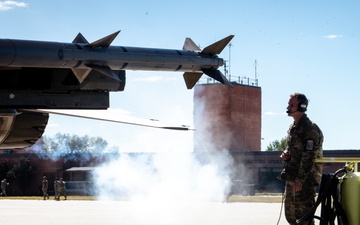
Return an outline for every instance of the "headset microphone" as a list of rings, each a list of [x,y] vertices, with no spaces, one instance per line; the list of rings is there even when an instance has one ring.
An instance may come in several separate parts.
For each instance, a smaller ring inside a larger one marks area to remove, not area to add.
[[[287,110],[286,113],[288,113],[288,114],[297,112],[299,110],[293,111],[291,111]]]

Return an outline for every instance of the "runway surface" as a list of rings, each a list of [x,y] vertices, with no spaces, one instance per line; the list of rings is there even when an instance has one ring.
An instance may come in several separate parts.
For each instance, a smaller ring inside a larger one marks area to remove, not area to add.
[[[95,225],[103,224],[110,225],[197,225],[237,225],[241,224],[248,225],[276,225],[279,217],[281,203],[228,203],[206,202],[196,202],[192,203],[176,202],[109,201],[77,201],[69,200],[65,201],[43,200],[5,200],[0,200],[0,223],[8,225],[18,224],[35,225],[55,225],[59,224],[64,225],[78,224]],[[282,216],[279,225],[287,225],[282,209]]]

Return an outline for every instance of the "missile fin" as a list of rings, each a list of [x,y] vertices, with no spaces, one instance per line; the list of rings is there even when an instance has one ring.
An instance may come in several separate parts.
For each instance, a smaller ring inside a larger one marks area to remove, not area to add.
[[[118,31],[114,33],[100,39],[87,45],[88,46],[93,48],[100,47],[109,47],[110,45],[116,37],[120,32],[121,31]]]
[[[82,83],[89,74],[91,71],[91,69],[86,69],[72,68],[72,71],[75,75],[79,82],[80,83]]]
[[[185,72],[183,75],[187,88],[188,89],[192,89],[201,77],[203,73],[189,72]]]
[[[100,66],[93,64],[89,65],[86,65],[89,67],[109,77],[114,79],[119,82],[122,82],[115,72],[113,70],[112,71],[110,67],[106,66]]]
[[[233,87],[233,86],[229,80],[218,70],[212,69],[202,69],[203,72],[210,77],[229,87]]]
[[[205,54],[216,55],[221,53],[223,49],[224,49],[234,36],[235,35],[229,35],[229,36],[210,45],[204,48],[201,52],[203,54]]]
[[[89,43],[81,33],[79,33],[75,38],[72,43],[76,43],[89,44]]]
[[[183,50],[198,51],[200,52],[201,50],[193,41],[192,39],[187,37],[185,40],[183,47]]]

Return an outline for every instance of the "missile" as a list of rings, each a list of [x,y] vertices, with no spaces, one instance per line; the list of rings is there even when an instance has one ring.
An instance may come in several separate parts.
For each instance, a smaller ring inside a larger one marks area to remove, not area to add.
[[[233,34],[206,47],[202,51],[190,38],[186,38],[182,50],[172,49],[150,48],[119,46],[111,46],[112,41],[116,38],[120,31],[116,32],[91,43],[90,44],[80,32],[71,43],[67,43],[44,41],[9,39],[0,39],[0,70],[10,70],[16,68],[71,69],[80,84],[87,78],[92,71],[99,73],[119,82],[124,82],[115,71],[132,70],[157,71],[167,71],[184,72],[183,76],[188,89],[192,88],[200,78],[204,74],[226,85],[231,87],[232,85],[223,74],[219,71],[219,67],[224,66],[224,59],[217,57],[228,44],[234,36]]]

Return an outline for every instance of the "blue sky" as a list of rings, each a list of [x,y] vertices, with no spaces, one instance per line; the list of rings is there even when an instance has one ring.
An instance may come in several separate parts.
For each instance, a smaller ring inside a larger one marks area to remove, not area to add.
[[[76,1],[4,1],[0,1],[0,38],[7,38],[71,42],[80,31],[91,42],[116,31],[122,30],[112,45],[181,49],[186,37],[191,37],[201,48],[231,34],[235,35],[232,41],[231,53],[227,47],[220,56],[227,60],[231,57],[231,75],[254,79],[256,59],[259,85],[262,89],[262,151],[270,142],[283,138],[292,119],[285,114],[289,95],[294,92],[305,93],[310,100],[308,111],[308,116],[320,126],[325,136],[324,149],[359,149],[358,128],[360,124],[357,117],[360,107],[358,103],[359,93],[358,89],[359,81],[360,28],[357,23],[360,19],[360,1],[271,1],[267,0],[201,1],[106,1],[92,2],[80,0]],[[164,72],[127,71],[127,84],[124,92],[111,94],[111,109],[129,113],[134,116],[192,125],[193,121],[193,90],[186,89],[181,73]],[[45,135],[51,136],[58,132],[102,137],[112,145],[118,146],[121,151],[192,151],[192,132],[167,131],[58,116],[51,116]]]

